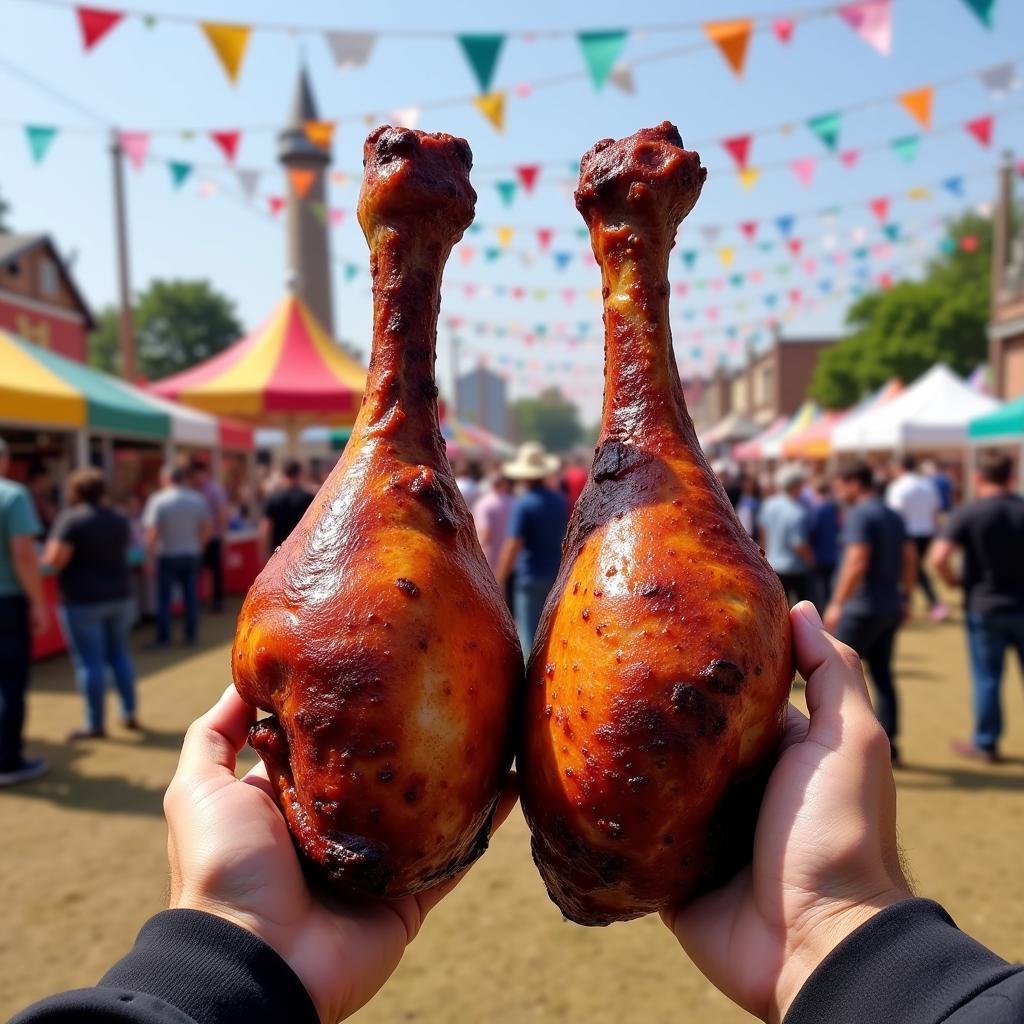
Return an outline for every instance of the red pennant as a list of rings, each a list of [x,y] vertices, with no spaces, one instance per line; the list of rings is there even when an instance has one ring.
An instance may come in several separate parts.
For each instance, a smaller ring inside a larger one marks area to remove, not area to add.
[[[991,143],[994,124],[994,117],[989,115],[966,122],[965,126],[966,130],[984,147],[989,147]]]
[[[211,140],[220,148],[229,164],[234,162],[241,135],[240,131],[216,131],[210,133]]]
[[[747,134],[722,140],[722,145],[733,158],[741,170],[746,169],[748,161],[750,148],[752,141],[752,136]]]
[[[787,247],[794,256],[798,256],[802,248],[802,240],[796,238],[792,238],[787,241]]]
[[[977,236],[971,235],[966,235],[960,241],[960,249],[965,252],[970,253],[976,252],[979,247],[979,241]]]
[[[688,285],[684,282],[677,282],[673,287],[674,293],[680,298],[685,297],[688,291]]]
[[[777,39],[784,44],[788,44],[791,40],[795,26],[795,21],[790,18],[778,18],[773,21],[772,26],[772,30]]]
[[[539,245],[542,250],[547,250],[551,243],[553,238],[553,229],[549,228],[537,228],[536,233]]]
[[[285,200],[283,197],[276,195],[270,195],[267,200],[270,213],[273,217],[277,215],[284,209],[285,204]]]
[[[124,18],[123,12],[114,11],[106,9],[83,7],[77,7],[76,11],[82,36],[84,50],[89,51],[112,29]]]
[[[541,169],[540,165],[520,165],[516,167],[516,174],[525,192],[530,193],[536,185]]]
[[[889,290],[893,285],[893,279],[890,273],[884,272],[878,276],[878,286],[884,290]]]
[[[741,231],[748,240],[752,242],[757,234],[758,224],[756,221],[746,221],[740,223],[739,227]]]
[[[792,303],[797,304],[800,302],[802,293],[799,289],[792,289],[787,292],[788,297]]]
[[[881,222],[887,219],[890,206],[890,202],[889,198],[884,197],[880,197],[870,201],[868,205],[870,209]]]
[[[515,300],[521,300],[525,297],[526,291],[525,287],[518,286],[510,289],[510,295]]]
[[[850,149],[842,151],[839,155],[839,159],[846,168],[851,168],[855,167],[859,159],[860,151],[855,149]]]

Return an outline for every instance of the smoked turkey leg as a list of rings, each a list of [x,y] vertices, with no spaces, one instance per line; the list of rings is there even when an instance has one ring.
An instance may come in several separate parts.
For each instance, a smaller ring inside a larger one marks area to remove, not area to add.
[[[621,141],[601,141],[583,158],[576,202],[590,230],[603,281],[606,363],[602,426],[591,474],[569,524],[559,573],[545,608],[528,668],[526,716],[518,766],[524,811],[531,828],[534,857],[554,902],[572,921],[593,926],[628,919],[680,902],[726,879],[749,857],[762,777],[777,750],[793,671],[787,606],[780,583],[743,527],[702,454],[683,397],[669,330],[667,266],[677,226],[698,199],[705,174],[696,153],[686,151],[674,126],[664,123]]]
[[[476,195],[469,182],[472,153],[463,139],[382,126],[367,137],[358,217],[370,247],[374,300],[372,356],[363,404],[343,455],[299,525],[268,563],[249,592],[240,616],[232,657],[235,684],[244,699],[273,714],[253,727],[249,740],[262,759],[297,846],[306,861],[336,895],[403,896],[450,878],[485,850],[490,822],[511,758],[515,705],[521,690],[522,656],[512,620],[477,541],[472,519],[452,476],[439,428],[434,364],[442,269],[452,247],[472,220]]]

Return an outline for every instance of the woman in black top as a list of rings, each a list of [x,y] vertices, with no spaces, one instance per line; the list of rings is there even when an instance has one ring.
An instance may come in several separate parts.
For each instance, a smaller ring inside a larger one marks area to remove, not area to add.
[[[58,571],[61,601],[60,618],[86,705],[86,726],[69,734],[68,740],[105,737],[106,672],[111,668],[121,702],[123,722],[127,728],[137,729],[135,673],[128,646],[128,634],[135,617],[127,560],[130,532],[128,520],[105,504],[106,483],[100,470],[86,468],[72,474],[68,483],[69,506],[57,517],[44,556],[44,562]]]

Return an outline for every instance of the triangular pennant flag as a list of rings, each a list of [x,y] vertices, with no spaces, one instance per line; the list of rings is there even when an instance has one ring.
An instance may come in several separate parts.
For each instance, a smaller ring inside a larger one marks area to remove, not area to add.
[[[192,173],[193,167],[190,163],[178,161],[168,161],[168,167],[172,180],[172,184],[175,189],[180,188]]]
[[[553,229],[549,228],[537,228],[536,233],[539,246],[542,251],[547,249],[550,245],[554,234]]]
[[[586,31],[578,33],[577,37],[582,50],[585,62],[595,88],[599,90],[604,86],[621,54],[628,37],[627,30]]]
[[[785,215],[776,218],[776,224],[783,237],[787,237],[791,234],[796,219],[794,215]]]
[[[250,169],[237,169],[236,175],[244,196],[247,201],[251,201],[255,198],[259,185],[261,174],[260,170]]]
[[[786,244],[788,249],[794,256],[798,256],[802,248],[803,244],[802,240],[795,238],[790,238]]]
[[[422,108],[415,106],[410,106],[394,109],[391,114],[391,119],[395,126],[415,129],[419,122],[422,112]],[[374,123],[372,118],[370,123]]]
[[[494,262],[501,256],[501,252],[499,248],[495,247],[489,247],[484,250],[485,261],[490,262]]]
[[[345,280],[350,281],[358,275],[360,269],[358,264],[352,263],[346,263],[344,269]]]
[[[476,107],[498,131],[504,131],[505,115],[505,99],[506,93],[502,91],[475,96],[472,101]]]
[[[534,164],[532,165],[519,165],[515,168],[517,176],[525,192],[531,193],[536,185],[541,169],[540,165]]]
[[[338,32],[332,31],[325,35],[335,63],[338,68],[344,70],[363,66],[369,58],[377,37],[373,33],[357,32]]]
[[[942,183],[943,187],[954,196],[958,197],[962,197],[964,193],[963,185],[964,183],[962,176],[955,176],[945,179]]]
[[[837,13],[862,39],[883,55],[887,56],[891,53],[892,35],[891,0],[861,0],[838,7]]]
[[[804,157],[791,162],[791,167],[799,182],[806,187],[812,185],[816,164],[816,159],[812,157]]]
[[[693,269],[697,260],[699,254],[697,250],[684,250],[680,253],[684,266],[688,269]]]
[[[478,81],[481,93],[489,92],[498,60],[506,38],[504,34],[460,34],[457,39]]]
[[[272,216],[276,216],[284,209],[286,202],[282,196],[272,195],[267,198],[269,211]]]
[[[572,253],[565,251],[559,251],[552,254],[557,268],[560,270],[564,269],[569,263],[572,257]]]
[[[310,143],[322,149],[329,150],[332,146],[336,123],[331,120],[311,120],[303,122],[303,132]]]
[[[755,221],[740,222],[739,227],[744,236],[750,241],[752,242],[756,235],[758,227],[758,223]]]
[[[890,199],[886,197],[879,197],[870,201],[868,205],[870,209],[881,222],[887,219],[890,206]]]
[[[837,149],[840,133],[842,117],[842,112],[835,111],[811,117],[807,122],[807,126],[828,149],[833,152]]]
[[[324,203],[318,201],[309,202],[307,207],[321,225],[326,225],[327,211]]]
[[[84,48],[88,52],[112,29],[124,18],[123,12],[91,7],[77,7],[76,11]]]
[[[747,167],[752,139],[752,134],[744,134],[746,135],[732,137],[722,140],[722,145],[735,161],[738,167],[742,170]]]
[[[968,132],[985,148],[989,147],[991,143],[994,124],[994,116],[988,115],[966,122],[965,127]]]
[[[914,186],[907,191],[908,198],[913,201],[920,201],[927,200],[932,198],[932,192],[927,186]]]
[[[141,171],[144,166],[148,152],[151,137],[149,132],[130,131],[118,133],[118,144],[131,165],[137,171]]]
[[[304,199],[310,192],[317,178],[317,170],[313,168],[295,167],[286,167],[287,175],[292,192],[300,199]]]
[[[927,129],[931,127],[934,87],[927,86],[903,93],[898,98],[900,103],[923,128]]]
[[[243,24],[200,22],[200,27],[217,56],[229,80],[233,84],[237,82],[251,33],[251,27]]]
[[[609,76],[609,81],[621,91],[628,94],[633,94],[635,91],[635,81],[631,66],[625,62],[619,61],[613,67]]]
[[[982,70],[979,74],[980,81],[997,99],[1016,89],[1019,83],[1016,74],[1014,61],[1008,61]]]
[[[777,39],[782,43],[787,44],[791,41],[795,26],[795,20],[791,18],[776,18],[772,23],[772,30]]]
[[[993,13],[995,6],[996,0],[964,0],[965,3],[971,10],[987,28],[993,28]]]
[[[518,187],[517,182],[510,180],[502,180],[495,183],[497,189],[503,204],[507,207],[511,207]]]
[[[760,176],[760,169],[755,167],[747,167],[738,172],[739,179],[744,189],[749,192],[756,184]]]
[[[851,169],[858,163],[860,155],[860,151],[856,149],[848,149],[843,151],[839,154],[839,158],[844,167]]]
[[[920,139],[920,135],[911,135],[902,137],[892,140],[891,146],[895,153],[907,163],[913,162],[916,158],[919,146]]]
[[[718,251],[718,256],[723,266],[727,268],[732,264],[735,256],[735,249],[731,246],[723,246]]]
[[[222,152],[229,164],[234,162],[242,134],[238,131],[215,131],[210,133],[211,140],[215,143]]]
[[[31,156],[34,163],[39,164],[43,161],[59,129],[50,126],[34,125],[25,125],[25,132]]]
[[[497,239],[501,248],[507,248],[511,242],[514,235],[514,229],[509,226],[499,226],[496,230]]]
[[[704,23],[703,28],[706,36],[714,43],[737,77],[742,76],[746,60],[748,45],[754,23],[752,19],[736,19],[734,20]]]
[[[883,231],[888,240],[894,242],[898,241],[900,236],[900,225],[897,223],[888,223],[883,226]]]

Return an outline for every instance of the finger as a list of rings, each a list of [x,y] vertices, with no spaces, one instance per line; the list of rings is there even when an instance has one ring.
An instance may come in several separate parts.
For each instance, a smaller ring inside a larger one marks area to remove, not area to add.
[[[241,782],[259,789],[272,799],[276,805],[277,800],[273,785],[270,783],[268,774],[264,763],[260,761],[243,776]]]
[[[217,703],[189,727],[183,742],[178,771],[186,778],[201,778],[226,771],[234,775],[237,754],[244,745],[250,728],[256,717],[256,709],[244,702],[232,685],[226,689]]]
[[[796,707],[790,704],[787,708],[783,735],[779,750],[780,755],[790,747],[803,742],[806,738],[809,728],[809,719]]]

